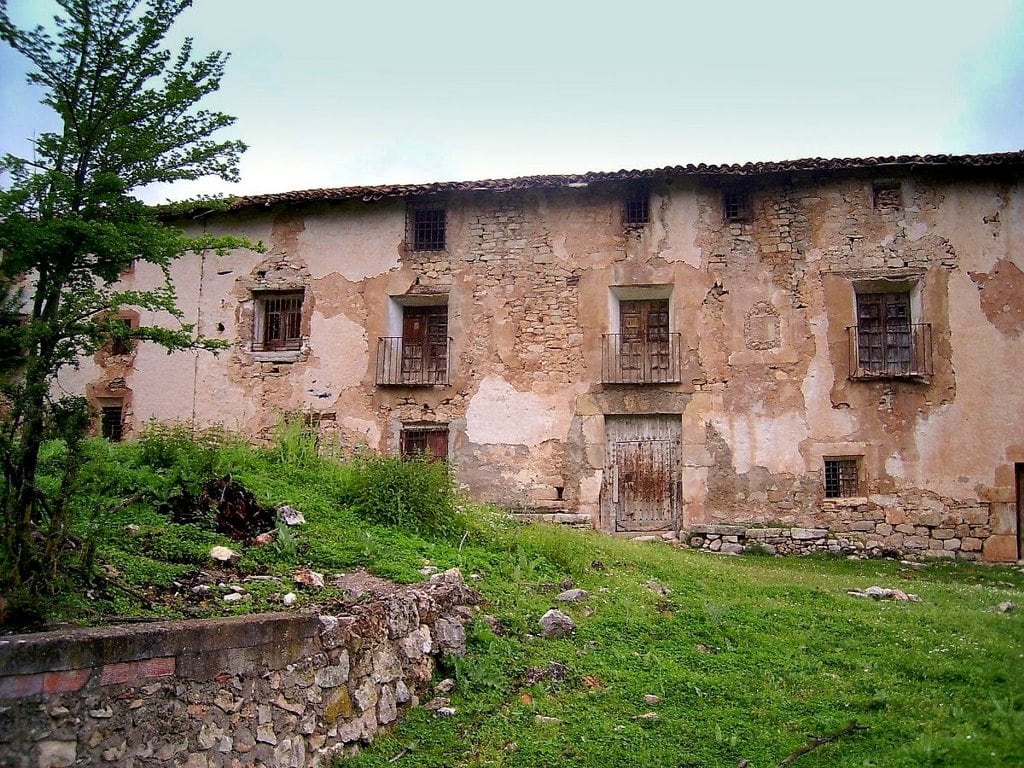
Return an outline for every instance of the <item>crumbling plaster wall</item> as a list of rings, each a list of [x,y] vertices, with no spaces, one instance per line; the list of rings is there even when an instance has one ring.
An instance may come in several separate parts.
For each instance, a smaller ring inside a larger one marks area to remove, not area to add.
[[[1020,184],[919,172],[898,174],[900,205],[875,208],[870,173],[838,176],[810,173],[730,180],[681,178],[651,181],[650,223],[624,228],[621,207],[629,189],[612,183],[582,188],[535,188],[506,193],[464,192],[447,197],[447,251],[415,252],[406,245],[403,201],[320,203],[241,214],[217,214],[188,226],[262,240],[267,250],[183,260],[173,267],[182,307],[204,333],[235,345],[219,356],[164,353],[142,347],[125,382],[134,393],[133,420],[180,418],[265,434],[282,411],[316,413],[322,431],[345,447],[397,452],[402,422],[448,424],[458,479],[476,496],[503,504],[588,511],[599,525],[605,455],[604,417],[624,413],[679,414],[682,422],[681,470],[682,526],[723,523],[823,526],[876,538],[898,549],[908,537],[932,550],[1004,559],[1013,553],[1013,462],[1024,462],[1020,360],[1024,359],[1024,241]],[[932,323],[935,374],[927,380],[849,380],[848,326],[855,325],[855,287],[882,280],[913,286],[915,322]],[[670,286],[671,330],[682,335],[680,383],[650,386],[601,385],[601,336],[617,326],[614,292]],[[392,297],[447,295],[451,352],[451,386],[430,388],[375,386],[376,339],[397,334]],[[250,353],[254,289],[302,286],[304,350],[277,360]],[[823,503],[822,459],[837,456],[860,456],[865,499]],[[725,223],[721,192],[732,187],[751,191],[754,213],[750,222]],[[103,371],[85,365],[78,385],[96,381]],[[141,269],[130,280],[153,279]]]

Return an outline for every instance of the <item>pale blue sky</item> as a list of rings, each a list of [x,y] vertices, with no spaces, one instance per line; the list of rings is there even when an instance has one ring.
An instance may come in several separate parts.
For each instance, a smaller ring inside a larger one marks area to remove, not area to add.
[[[1024,148],[1024,3],[1010,0],[806,2],[570,2],[526,0],[502,4],[463,0],[360,2],[337,0],[197,0],[175,30],[194,37],[198,53],[218,48],[232,52],[228,73],[212,104],[239,117],[232,134],[249,143],[238,186],[212,181],[147,192],[151,201],[197,193],[251,194],[325,186],[433,181],[793,158],[1006,151]],[[47,120],[23,81],[23,66],[5,46],[0,54],[0,151],[26,152],[24,141]],[[8,0],[16,19],[44,21],[53,11],[46,0]]]

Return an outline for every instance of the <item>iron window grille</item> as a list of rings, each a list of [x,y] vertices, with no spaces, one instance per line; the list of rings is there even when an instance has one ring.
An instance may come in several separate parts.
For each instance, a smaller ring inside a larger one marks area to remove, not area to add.
[[[403,428],[401,432],[401,457],[406,459],[425,456],[441,461],[446,461],[448,457],[448,449],[449,431],[447,426],[412,426]]]
[[[123,438],[123,407],[119,405],[102,406],[100,424],[102,437],[113,442],[120,442]]]
[[[749,192],[741,191],[729,191],[724,193],[723,198],[723,207],[725,220],[730,223],[743,222],[747,222],[753,219],[753,208],[752,197]]]
[[[858,460],[854,459],[824,459],[824,466],[825,498],[846,498],[860,496],[860,486]]]
[[[446,211],[444,207],[432,206],[434,207],[411,207],[407,212],[408,240],[413,251],[441,251],[446,249]]]
[[[645,188],[633,191],[625,201],[624,206],[624,224],[627,226],[640,226],[649,223],[650,219],[650,212],[649,193]]]
[[[252,351],[275,351],[300,350],[302,345],[301,329],[303,293],[277,293],[257,296],[257,308]]]

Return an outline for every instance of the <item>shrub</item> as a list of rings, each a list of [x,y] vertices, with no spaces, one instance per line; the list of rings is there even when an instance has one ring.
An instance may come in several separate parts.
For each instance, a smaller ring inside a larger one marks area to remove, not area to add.
[[[457,512],[457,495],[447,464],[427,458],[401,459],[393,457],[367,456],[354,459],[345,500],[361,517],[373,523],[394,526],[416,533],[448,535],[462,529]]]

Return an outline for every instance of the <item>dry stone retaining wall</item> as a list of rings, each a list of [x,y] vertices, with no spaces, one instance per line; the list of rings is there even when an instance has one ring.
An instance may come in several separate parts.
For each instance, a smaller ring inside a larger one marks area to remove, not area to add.
[[[18,768],[54,768],[73,765],[182,766],[189,768],[260,766],[291,768],[326,765],[335,754],[355,751],[359,743],[371,741],[379,728],[396,720],[403,709],[417,704],[439,656],[465,652],[465,625],[476,597],[456,569],[432,577],[429,584],[411,586],[352,609],[347,615],[263,615],[64,631],[0,638],[0,765]]]

